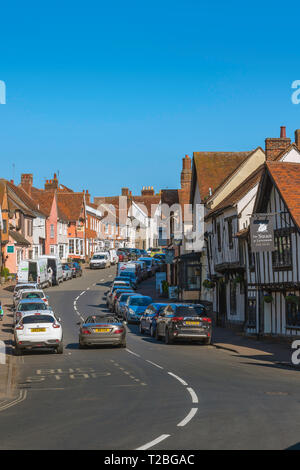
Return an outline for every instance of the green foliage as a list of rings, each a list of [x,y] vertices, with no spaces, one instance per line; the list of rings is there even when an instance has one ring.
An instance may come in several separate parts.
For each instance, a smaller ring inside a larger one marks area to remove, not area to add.
[[[212,281],[208,279],[205,279],[202,284],[204,288],[211,289],[213,289],[215,287],[215,283]]]
[[[8,268],[4,267],[1,270],[1,277],[4,277],[6,280],[10,274],[10,272]]]

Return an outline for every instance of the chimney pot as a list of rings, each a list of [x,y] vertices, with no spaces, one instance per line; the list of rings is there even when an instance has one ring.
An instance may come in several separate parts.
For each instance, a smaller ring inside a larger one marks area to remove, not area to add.
[[[286,138],[286,128],[285,126],[281,126],[280,131],[280,138]]]

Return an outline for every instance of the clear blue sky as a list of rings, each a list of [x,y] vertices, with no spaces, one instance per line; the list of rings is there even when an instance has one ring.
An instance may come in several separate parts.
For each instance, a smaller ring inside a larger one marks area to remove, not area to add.
[[[202,150],[245,150],[264,145],[264,138],[279,136],[280,125],[286,125],[288,136],[293,137],[294,130],[300,127],[300,107],[291,103],[291,83],[300,78],[298,21],[300,8],[295,1],[278,5],[273,2],[206,2],[186,0],[182,1],[86,1],[82,2],[70,1],[20,1],[2,2],[0,36],[0,79],[5,81],[7,89],[7,105],[0,105],[0,137],[1,177],[12,178],[15,163],[15,182],[19,182],[21,172],[34,172],[34,185],[40,186],[59,169],[61,182],[77,190],[89,189],[93,196],[119,194],[121,186],[127,186],[138,194],[142,186],[153,186],[157,189],[178,187],[180,182],[181,158],[186,154]]]

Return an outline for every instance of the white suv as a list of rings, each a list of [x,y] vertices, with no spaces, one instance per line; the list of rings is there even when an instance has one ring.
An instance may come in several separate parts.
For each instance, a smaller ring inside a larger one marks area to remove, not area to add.
[[[63,334],[60,319],[55,316],[53,312],[47,311],[46,312],[36,313],[32,312],[25,314],[16,326],[14,331],[15,347],[15,355],[21,355],[25,349],[33,349],[50,348],[55,350],[59,354],[63,354]]]

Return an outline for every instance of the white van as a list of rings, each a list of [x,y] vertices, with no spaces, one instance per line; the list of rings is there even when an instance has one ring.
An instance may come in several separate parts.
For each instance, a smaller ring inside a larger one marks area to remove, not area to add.
[[[49,286],[49,282],[47,268],[47,260],[43,259],[39,259],[35,260],[21,260],[18,267],[17,280],[18,283],[26,283],[30,282],[39,284],[41,288]]]
[[[60,260],[57,256],[53,255],[43,255],[38,259],[45,259],[47,262],[47,275],[48,273],[48,269],[51,268],[52,270],[52,285],[57,285],[62,282],[63,282],[63,272],[61,262]]]
[[[115,249],[110,249],[109,252],[109,254],[111,265],[113,265],[117,264],[119,259],[117,253]]]
[[[108,252],[96,252],[92,257],[90,261],[90,269],[96,269],[110,267],[111,265],[110,256]]]

